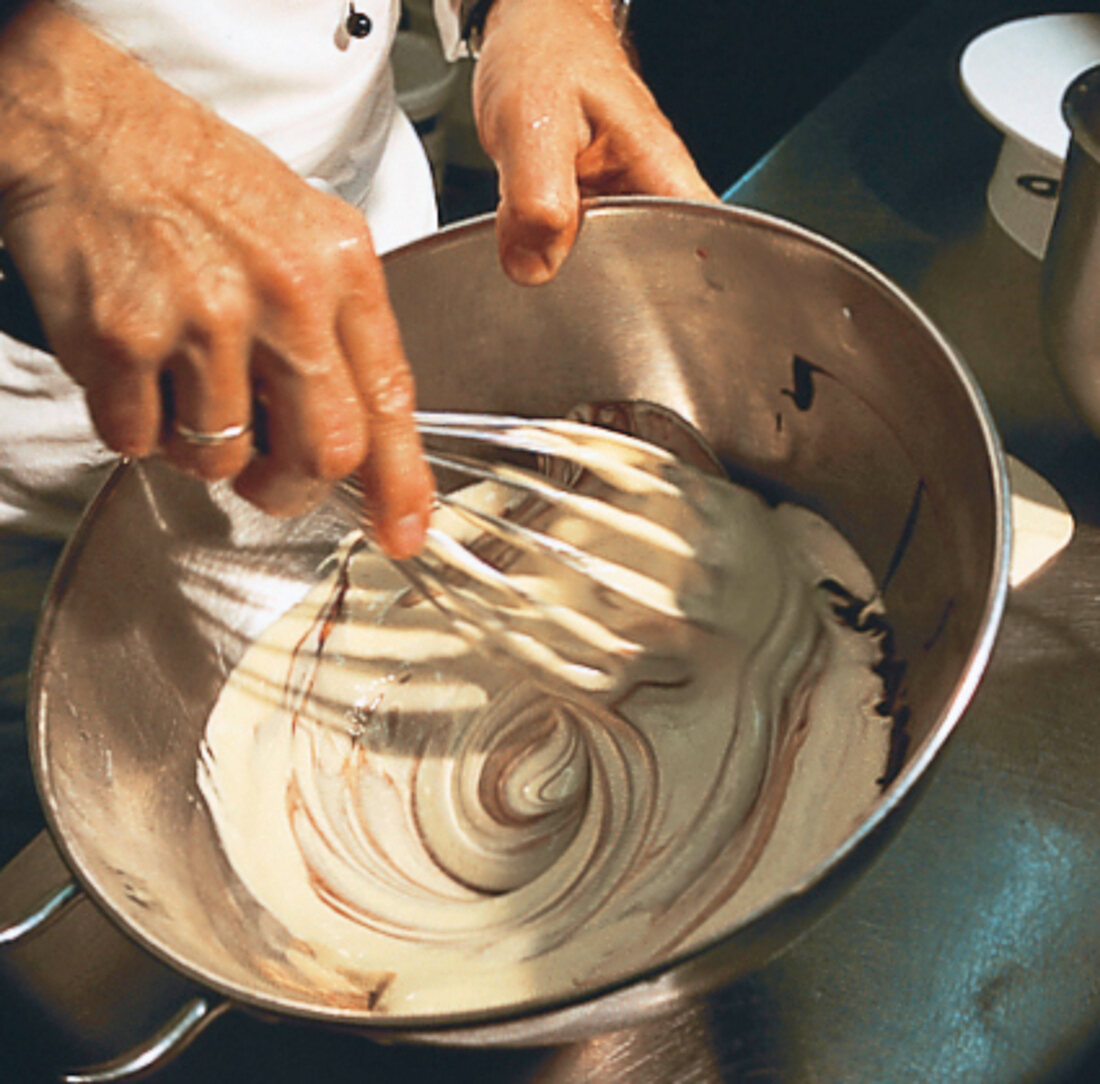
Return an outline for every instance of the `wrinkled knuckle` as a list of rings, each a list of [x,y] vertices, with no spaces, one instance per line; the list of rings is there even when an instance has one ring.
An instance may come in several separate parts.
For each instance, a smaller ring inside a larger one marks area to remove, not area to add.
[[[107,309],[102,307],[93,312],[89,346],[92,352],[110,367],[151,369],[159,367],[172,351],[176,344],[175,329],[166,322],[131,308],[117,308]]]
[[[92,421],[104,442],[110,449],[125,455],[144,456],[153,450],[153,436],[139,407],[131,401],[112,395],[109,383],[104,386],[92,386],[87,393],[87,402]]]
[[[305,252],[283,252],[271,265],[265,280],[267,292],[280,308],[289,309],[302,305],[305,299],[315,295],[315,291],[323,286],[325,274]]]
[[[334,482],[348,475],[362,463],[366,452],[365,439],[344,439],[324,442],[312,451],[304,464],[306,475],[313,480],[326,483]]]
[[[226,448],[215,453],[200,453],[191,457],[187,464],[188,471],[209,482],[214,482],[235,477],[245,468],[251,457],[251,449],[243,446],[239,449]]]
[[[362,212],[351,204],[341,200],[337,202],[333,212],[333,220],[335,231],[344,243],[363,245],[370,247],[371,237],[367,222]]]
[[[317,259],[338,263],[372,250],[371,234],[363,213],[351,204],[331,196],[324,217],[313,227],[311,241]]]
[[[307,244],[283,246],[269,257],[263,281],[264,292],[281,310],[293,312],[315,307],[319,298],[333,297],[345,291],[350,280],[358,284],[372,279],[371,271],[377,262],[369,229],[361,212],[340,201],[312,231]]]
[[[345,219],[341,227],[334,235],[330,243],[329,252],[335,268],[344,275],[353,277],[357,281],[374,279],[373,271],[377,265],[377,261],[372,237],[366,223],[361,214],[350,207],[350,216]]]
[[[414,379],[410,370],[403,365],[388,371],[378,378],[373,390],[372,403],[373,413],[382,420],[389,421],[409,417],[415,408],[416,392]]]
[[[252,323],[254,316],[254,306],[248,292],[237,283],[222,283],[206,286],[198,292],[192,303],[192,324],[200,331],[206,333],[241,333]]]
[[[515,213],[518,220],[527,228],[551,234],[559,234],[569,229],[576,213],[575,205],[558,192],[545,191],[526,196],[515,203]]]

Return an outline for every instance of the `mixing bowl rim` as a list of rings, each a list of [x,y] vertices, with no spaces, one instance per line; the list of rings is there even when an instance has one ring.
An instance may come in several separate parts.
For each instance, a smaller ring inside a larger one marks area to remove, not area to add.
[[[660,978],[736,939],[745,941],[820,885],[854,856],[886,823],[924,777],[955,730],[984,673],[996,639],[1007,596],[1011,533],[1008,472],[995,424],[974,377],[950,342],[904,291],[858,254],[794,222],[754,209],[656,197],[608,197],[586,205],[585,219],[653,210],[711,217],[718,215],[791,237],[834,257],[891,297],[921,328],[949,363],[979,426],[993,490],[994,532],[993,563],[977,636],[967,655],[961,676],[924,741],[885,790],[875,808],[841,844],[793,884],[743,916],[734,926],[655,963],[586,987],[574,993],[531,998],[511,1005],[438,1014],[394,1015],[340,1006],[308,1005],[256,991],[208,973],[162,939],[149,933],[113,904],[67,837],[59,802],[50,783],[45,750],[43,671],[53,629],[71,570],[98,512],[127,474],[141,465],[122,460],[90,503],[56,565],[47,592],[32,654],[27,715],[35,780],[53,841],[78,883],[100,909],[130,939],[181,974],[237,1004],[305,1020],[399,1035],[495,1026],[530,1020],[587,1004]],[[387,266],[419,251],[493,229],[495,217],[491,214],[460,222],[384,255]]]

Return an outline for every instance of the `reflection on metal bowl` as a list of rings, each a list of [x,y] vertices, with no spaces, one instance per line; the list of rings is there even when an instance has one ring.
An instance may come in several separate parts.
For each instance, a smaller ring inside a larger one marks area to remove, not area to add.
[[[491,219],[455,227],[387,257],[389,284],[425,407],[556,415],[584,401],[639,399],[664,404],[697,425],[731,473],[776,497],[793,498],[824,514],[854,544],[883,588],[905,674],[902,687],[909,739],[879,804],[826,861],[713,939],[646,970],[548,1002],[536,995],[508,1010],[406,1020],[387,1018],[317,991],[284,988],[277,973],[257,966],[256,941],[278,937],[247,893],[237,892],[196,785],[195,759],[206,719],[230,669],[259,632],[311,586],[347,515],[333,504],[295,522],[268,520],[219,486],[211,490],[156,463],[120,467],[88,513],[58,572],[41,626],[30,701],[36,768],[54,838],[82,887],[130,938],[200,984],[237,1004],[424,1041],[460,1043],[542,1043],[602,1032],[671,1008],[685,993],[710,989],[761,963],[805,929],[881,846],[925,777],[978,683],[998,627],[1006,589],[1008,535],[1005,473],[996,436],[972,382],[943,338],[892,284],[840,248],[787,223],[734,208],[626,198],[589,208],[576,249],[556,281],[537,290],[514,286],[499,271]]]

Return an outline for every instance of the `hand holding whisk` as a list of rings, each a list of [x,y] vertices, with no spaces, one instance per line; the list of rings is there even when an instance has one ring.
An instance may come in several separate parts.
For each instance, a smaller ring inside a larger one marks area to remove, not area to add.
[[[482,648],[507,656],[556,684],[611,698],[628,685],[641,664],[651,678],[675,682],[677,629],[712,627],[718,621],[724,560],[720,529],[724,484],[647,441],[602,427],[565,419],[533,419],[495,415],[421,412],[417,417],[428,459],[440,478],[437,508],[421,555],[394,564],[470,640]],[[354,478],[338,487],[342,499],[362,508],[362,495]]]

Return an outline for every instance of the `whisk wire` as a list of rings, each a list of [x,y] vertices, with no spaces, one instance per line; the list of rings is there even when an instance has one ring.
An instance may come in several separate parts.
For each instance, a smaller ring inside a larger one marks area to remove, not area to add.
[[[437,494],[438,505],[454,516],[449,530],[433,524],[419,557],[394,563],[411,585],[441,611],[462,635],[579,689],[604,693],[617,687],[628,664],[643,651],[636,637],[638,624],[653,620],[706,622],[706,599],[683,597],[682,583],[669,583],[625,561],[619,545],[609,557],[586,547],[590,535],[625,539],[627,556],[662,554],[680,570],[692,567],[700,556],[680,521],[672,527],[655,519],[654,508],[693,509],[697,528],[702,519],[682,483],[681,463],[669,452],[629,435],[565,419],[530,419],[511,416],[422,412],[416,415],[429,463],[491,488],[474,486]],[[560,577],[531,577],[517,563],[523,554],[553,562],[553,568],[580,578],[572,594],[560,595]],[[573,471],[565,483],[544,472],[510,462],[516,453],[537,460],[540,467],[556,460]],[[360,481],[353,475],[336,487],[340,498],[362,514],[363,496]],[[548,508],[570,529],[570,539],[539,529]],[[586,474],[597,480],[596,496],[570,487]],[[502,548],[490,559],[485,548],[490,538]],[[500,497],[502,485],[511,497]]]
[[[439,609],[462,635],[483,647],[496,648],[510,657],[535,666],[542,673],[550,670],[576,688],[595,693],[613,687],[618,677],[612,660],[630,658],[641,649],[637,643],[617,635],[593,619],[570,608],[551,603],[523,589],[514,580],[473,555],[468,549],[442,532],[431,529],[426,548],[435,557],[443,559],[443,568],[435,568],[423,558],[394,562],[396,568],[422,596]],[[593,665],[573,656],[579,646],[599,652],[600,664]],[[472,588],[456,582],[449,573],[461,568],[474,584]],[[523,629],[533,622],[542,633],[541,637]],[[492,597],[483,596],[478,587],[494,591]],[[545,634],[549,628],[558,632],[552,639]]]

